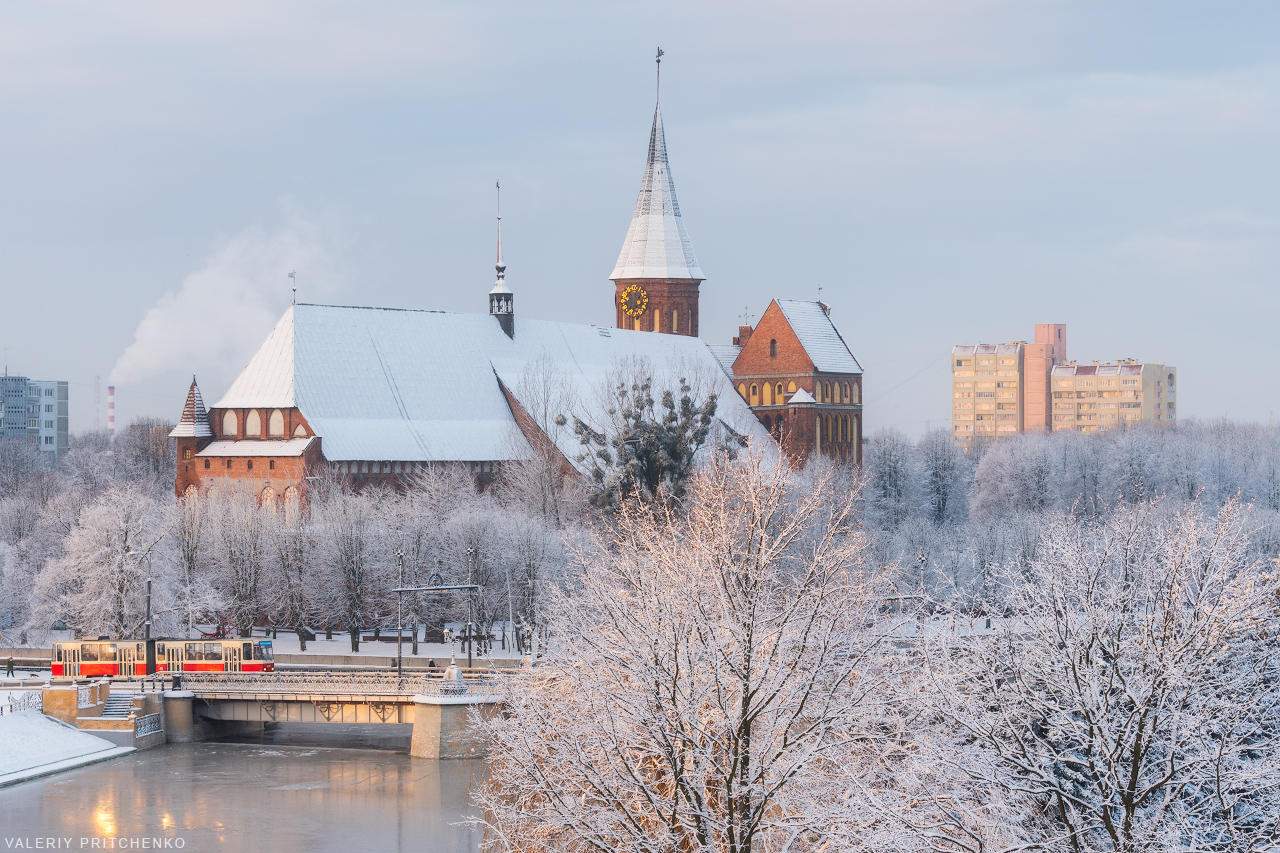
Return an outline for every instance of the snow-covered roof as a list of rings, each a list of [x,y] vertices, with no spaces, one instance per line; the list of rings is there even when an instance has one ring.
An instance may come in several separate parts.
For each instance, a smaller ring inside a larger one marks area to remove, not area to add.
[[[793,405],[811,403],[816,403],[816,399],[806,390],[801,388],[794,392],[787,401],[787,405]]]
[[[733,374],[733,365],[741,351],[742,347],[737,345],[726,345],[708,344],[709,348],[718,361],[720,365],[731,378]]]
[[[776,302],[818,371],[824,372],[860,374],[863,370],[831,320],[827,308],[820,302],[778,299]]]
[[[321,450],[327,460],[474,461],[528,458],[531,449],[516,423],[498,380],[532,413],[542,408],[526,398],[529,370],[551,370],[571,401],[566,417],[577,415],[597,427],[603,426],[604,406],[599,391],[630,359],[643,359],[656,370],[703,377],[720,399],[718,416],[731,430],[755,438],[768,437],[706,344],[697,338],[518,318],[514,338],[508,338],[494,317],[477,314],[299,304],[291,307],[215,408],[297,406],[322,441]],[[554,435],[566,457],[573,461],[581,448],[571,429],[557,431],[541,425]]]
[[[655,109],[645,173],[635,209],[618,261],[609,278],[613,280],[628,279],[704,279],[684,227],[669,167],[660,110],[660,106]]]
[[[194,376],[182,415],[174,429],[170,432],[169,437],[177,438],[182,437],[212,437],[213,433],[208,420],[207,412]]]
[[[300,457],[315,437],[307,437],[282,440],[217,440],[212,442],[195,455],[201,457]]]
[[[1013,343],[966,345],[954,345],[951,353],[961,355],[988,354],[1016,354],[1023,345],[1023,342],[1011,342]]]

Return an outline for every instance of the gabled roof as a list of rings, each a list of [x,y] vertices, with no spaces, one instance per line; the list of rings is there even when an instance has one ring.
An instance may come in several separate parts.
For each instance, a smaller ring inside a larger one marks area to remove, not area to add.
[[[599,391],[631,359],[645,359],[657,370],[674,370],[704,377],[720,400],[718,416],[729,428],[756,439],[768,437],[705,343],[693,337],[521,319],[514,339],[507,337],[496,320],[488,315],[298,304],[289,309],[216,408],[297,406],[321,440],[321,451],[327,460],[478,461],[528,458],[530,449],[513,416],[498,380],[520,399],[529,370],[552,369],[565,388],[571,412],[599,428],[604,426],[606,402]],[[557,431],[539,423],[549,433],[556,433],[559,448],[571,462],[582,449],[571,429]],[[520,400],[529,412],[540,408]]]
[[[705,278],[697,262],[683,223],[669,167],[659,105],[655,109],[646,168],[634,213],[617,263],[609,278],[613,280],[630,279],[689,279],[701,281]]]
[[[733,365],[741,351],[743,347],[736,345],[727,345],[707,344],[710,350],[728,376],[732,377],[733,373]]]
[[[809,404],[816,403],[816,399],[806,390],[801,388],[794,392],[787,401],[787,405]]]
[[[174,429],[170,432],[169,437],[212,437],[213,433],[210,426],[206,409],[200,392],[194,376],[185,404],[182,415]]]
[[[831,321],[827,307],[820,302],[779,299],[775,301],[817,370],[822,372],[845,373],[862,373],[862,368]]]

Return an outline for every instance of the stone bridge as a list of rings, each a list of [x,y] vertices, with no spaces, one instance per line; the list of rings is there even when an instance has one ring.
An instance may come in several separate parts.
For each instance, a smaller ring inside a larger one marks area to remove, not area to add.
[[[180,688],[164,694],[171,742],[200,740],[239,724],[252,727],[270,722],[283,723],[409,724],[413,726],[411,755],[427,758],[482,757],[486,744],[471,731],[469,715],[473,709],[484,715],[496,712],[508,678],[492,674],[465,676],[454,666],[443,675],[406,676],[380,671],[237,673],[183,673]]]

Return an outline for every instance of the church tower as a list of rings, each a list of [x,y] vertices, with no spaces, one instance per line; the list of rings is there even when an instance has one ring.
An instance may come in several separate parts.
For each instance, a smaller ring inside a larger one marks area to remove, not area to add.
[[[609,278],[615,283],[616,326],[620,328],[697,336],[699,285],[703,278],[684,226],[669,168],[659,101],[655,108],[646,168],[634,214],[616,266]],[[659,67],[662,54],[659,49],[657,59]]]

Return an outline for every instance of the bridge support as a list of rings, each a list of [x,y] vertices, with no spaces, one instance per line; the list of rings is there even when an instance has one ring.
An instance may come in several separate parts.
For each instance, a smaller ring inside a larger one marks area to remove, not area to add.
[[[189,743],[197,740],[194,728],[195,724],[193,710],[194,692],[183,690],[170,690],[163,693],[165,729],[166,741],[173,743]]]
[[[415,709],[410,753],[413,757],[435,759],[474,758],[487,756],[487,741],[484,735],[471,727],[470,715],[473,709],[483,717],[499,711],[497,697],[484,694],[442,695],[418,695],[413,697]]]

